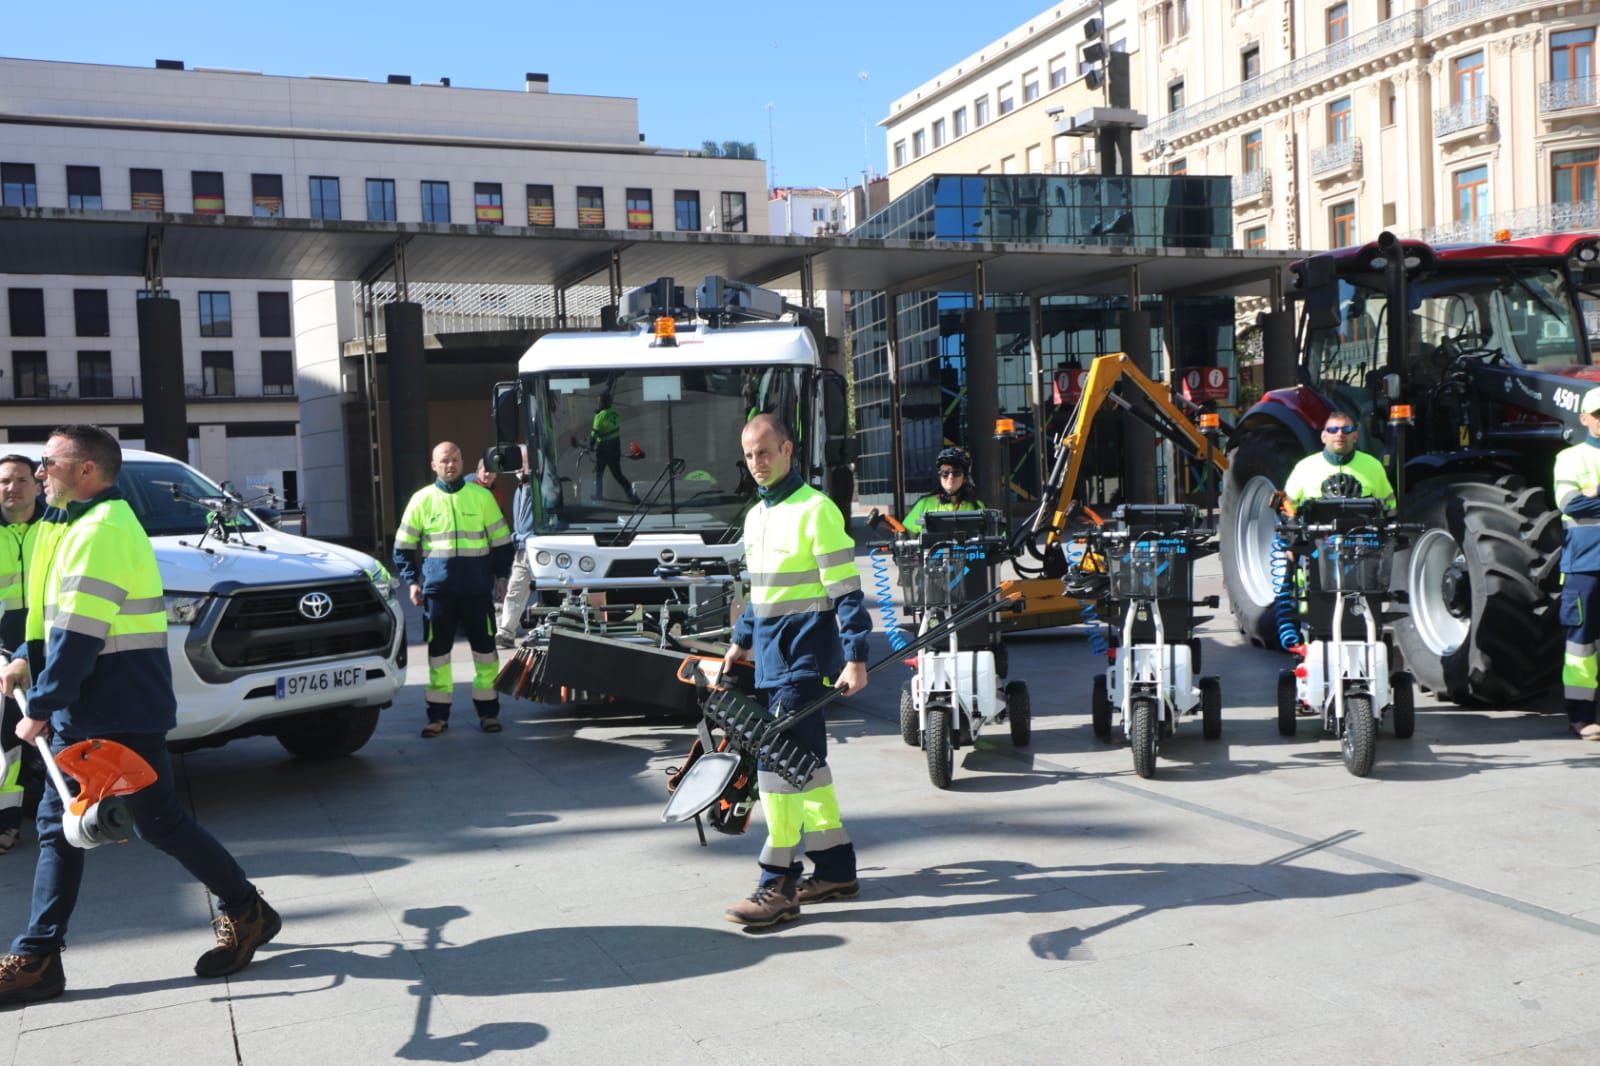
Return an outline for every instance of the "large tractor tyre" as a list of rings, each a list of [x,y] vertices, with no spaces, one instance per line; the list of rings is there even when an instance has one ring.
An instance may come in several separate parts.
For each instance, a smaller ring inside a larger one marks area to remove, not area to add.
[[[283,748],[293,756],[311,761],[321,761],[345,757],[353,754],[365,745],[373,735],[378,724],[380,709],[375,707],[361,707],[308,712],[283,719],[277,726],[274,734]]]
[[[952,708],[948,703],[929,703],[926,709],[925,747],[927,766],[931,782],[939,789],[948,788],[953,777],[954,759]]]
[[[1280,650],[1273,583],[1272,544],[1275,533],[1275,512],[1272,506],[1273,494],[1282,489],[1302,450],[1292,437],[1280,431],[1259,430],[1245,433],[1229,456],[1229,466],[1223,477],[1220,504],[1220,552],[1228,601],[1240,632],[1254,644],[1273,650]]]
[[[1133,755],[1134,768],[1139,777],[1150,780],[1155,774],[1160,732],[1160,705],[1156,699],[1146,696],[1135,696],[1130,702],[1130,717],[1129,734]]]
[[[906,745],[917,748],[920,743],[920,721],[913,694],[913,682],[908,680],[903,683],[900,695],[899,710],[900,736]]]
[[[1378,731],[1370,695],[1346,695],[1344,702],[1345,718],[1341,749],[1342,757],[1348,771],[1354,776],[1365,777],[1370,773],[1375,761]]]
[[[1495,481],[1439,479],[1409,493],[1400,518],[1425,527],[1407,550],[1396,554],[1394,582],[1407,592],[1406,614],[1394,626],[1395,640],[1406,667],[1420,685],[1451,701],[1502,705],[1520,703],[1543,691],[1554,681],[1561,659],[1562,635],[1558,625],[1559,559],[1563,537],[1558,513],[1550,508],[1543,489],[1523,487],[1519,478],[1507,477]]]

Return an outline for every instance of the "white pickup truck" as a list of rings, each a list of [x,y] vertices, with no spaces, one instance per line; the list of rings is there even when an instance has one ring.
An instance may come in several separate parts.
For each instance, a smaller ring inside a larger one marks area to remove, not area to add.
[[[216,523],[209,507],[194,501],[224,497],[224,491],[192,467],[161,454],[125,449],[118,486],[152,539],[165,590],[169,651],[177,700],[177,724],[168,741],[179,750],[213,746],[244,736],[271,735],[295,756],[317,759],[351,755],[371,738],[381,709],[388,707],[405,681],[405,630],[397,580],[373,557],[348,548],[280,532],[246,511]],[[8,444],[5,449],[38,460],[40,445]],[[227,527],[226,538],[207,533],[207,525]]]

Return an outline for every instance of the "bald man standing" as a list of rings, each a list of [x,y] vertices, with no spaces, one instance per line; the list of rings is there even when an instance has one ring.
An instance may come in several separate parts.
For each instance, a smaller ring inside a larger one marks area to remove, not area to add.
[[[509,573],[515,545],[493,494],[481,485],[465,480],[463,454],[456,444],[446,441],[433,448],[431,466],[437,480],[412,495],[395,536],[393,558],[397,573],[408,587],[412,603],[424,608],[425,635],[428,648],[428,678],[425,695],[428,721],[421,731],[422,738],[436,738],[447,729],[452,697],[451,653],[458,628],[464,628],[474,661],[472,697],[482,731],[500,733],[498,696],[493,686],[498,667],[495,639],[494,601]]]

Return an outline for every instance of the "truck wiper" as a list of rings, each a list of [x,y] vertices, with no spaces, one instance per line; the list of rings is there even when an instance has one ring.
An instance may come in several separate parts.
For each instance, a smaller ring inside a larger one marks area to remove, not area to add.
[[[686,460],[679,458],[673,458],[668,460],[645,493],[634,506],[616,537],[616,543],[627,543],[637,530],[648,510],[668,487],[672,479],[681,475],[686,468]]]

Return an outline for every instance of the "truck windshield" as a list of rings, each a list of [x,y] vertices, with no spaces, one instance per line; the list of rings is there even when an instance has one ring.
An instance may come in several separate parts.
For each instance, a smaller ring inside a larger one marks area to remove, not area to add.
[[[1581,322],[1562,271],[1553,267],[1487,266],[1422,275],[1408,284],[1409,332],[1406,372],[1411,380],[1424,383],[1437,382],[1452,362],[1461,358],[1499,358],[1514,366],[1564,367],[1588,362]],[[1368,372],[1386,364],[1389,315],[1386,297],[1380,289],[1341,279],[1339,328],[1313,331],[1308,342],[1307,368],[1316,386],[1365,389]]]
[[[735,538],[744,512],[754,498],[755,484],[744,467],[739,438],[743,425],[754,413],[769,412],[785,417],[794,433],[804,424],[802,407],[807,387],[806,371],[789,367],[661,367],[615,371],[556,371],[527,375],[531,475],[541,488],[535,495],[535,525],[538,533],[616,531],[628,521],[637,498],[647,502],[640,531],[671,529],[709,534],[715,539]],[[670,475],[674,459],[684,464],[676,476]]]
[[[117,479],[117,485],[149,536],[198,535],[206,530],[207,507],[174,497],[174,487],[187,496],[200,498],[221,496],[223,490],[189,468],[174,462],[137,460],[125,461]],[[253,531],[262,527],[246,514],[231,522],[231,528]]]

